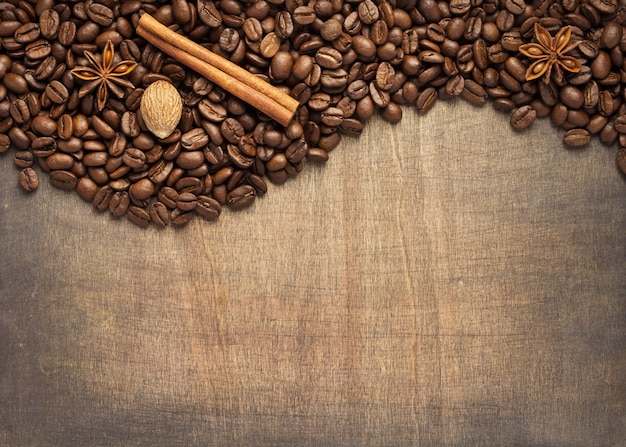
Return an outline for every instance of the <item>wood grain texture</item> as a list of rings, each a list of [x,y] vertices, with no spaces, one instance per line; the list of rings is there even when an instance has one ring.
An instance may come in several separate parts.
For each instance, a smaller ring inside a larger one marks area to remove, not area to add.
[[[621,446],[626,436],[626,183],[615,167],[615,150],[595,142],[585,150],[565,150],[559,132],[544,120],[520,135],[509,129],[507,118],[491,110],[456,102],[438,105],[425,117],[406,109],[402,123],[394,127],[373,119],[360,139],[345,139],[325,166],[309,165],[298,178],[270,191],[249,210],[224,213],[217,223],[194,221],[184,229],[143,230],[92,211],[75,195],[52,189],[44,178],[36,195],[21,194],[7,156],[0,159],[0,339],[0,446],[211,446],[234,445],[279,446]]]

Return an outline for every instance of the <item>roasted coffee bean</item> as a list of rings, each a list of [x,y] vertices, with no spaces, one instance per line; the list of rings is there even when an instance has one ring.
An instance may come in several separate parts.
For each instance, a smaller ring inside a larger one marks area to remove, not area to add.
[[[55,153],[57,148],[57,144],[56,139],[49,136],[45,136],[43,137],[39,137],[34,139],[31,144],[31,150],[35,156],[44,158],[49,156]]]
[[[11,145],[11,141],[9,137],[5,134],[0,134],[0,154],[5,153],[10,149]]]
[[[57,123],[47,115],[37,115],[32,118],[31,125],[32,130],[39,135],[49,137],[55,134],[57,130]]]
[[[33,165],[34,157],[31,151],[23,150],[19,150],[14,155],[14,163],[16,167],[21,168],[31,167]]]
[[[512,113],[510,120],[511,126],[516,130],[520,130],[528,128],[535,121],[537,113],[535,109],[529,105],[525,105],[518,108]]]
[[[51,47],[48,41],[41,39],[39,39],[26,45],[25,50],[25,55],[28,60],[32,61],[36,61],[44,58],[48,56],[51,51]]]
[[[110,212],[114,217],[119,218],[123,216],[127,211],[130,204],[130,198],[128,192],[124,191],[115,191],[112,195],[109,203],[108,208]]]
[[[134,224],[142,228],[148,227],[151,221],[151,217],[148,211],[143,208],[139,206],[131,205],[128,209],[127,216],[128,220]]]
[[[239,139],[245,134],[245,130],[240,122],[233,118],[226,118],[222,123],[220,127],[221,132],[225,139],[230,142],[235,144],[238,143]]]
[[[19,184],[25,192],[31,192],[37,189],[39,185],[39,178],[37,173],[32,167],[26,167],[20,171],[18,177]]]
[[[53,80],[46,86],[45,91],[47,96],[53,103],[58,104],[62,104],[66,102],[69,96],[69,93],[67,89],[61,82],[57,80]]]
[[[226,202],[231,209],[235,210],[239,210],[247,207],[251,205],[254,201],[256,194],[255,189],[250,185],[242,185],[229,192],[226,198]]]
[[[568,131],[564,134],[563,139],[564,144],[570,147],[579,147],[587,145],[590,141],[590,134],[588,130],[579,128],[575,128]]]
[[[135,201],[142,201],[149,198],[153,195],[155,191],[155,186],[148,178],[144,178],[139,180],[135,183],[130,186],[129,193],[131,198]]]
[[[201,128],[195,128],[181,135],[180,142],[183,149],[187,151],[195,151],[200,150],[209,143],[209,137],[205,131]]]
[[[55,170],[50,173],[50,181],[53,186],[60,189],[65,190],[71,190],[75,188],[77,184],[78,180],[75,174],[69,171],[63,170]]]
[[[144,152],[136,148],[129,148],[124,151],[122,157],[122,161],[123,159],[124,164],[131,168],[135,169],[139,169],[143,167],[145,162],[146,157]]]
[[[467,79],[464,84],[463,92],[461,94],[466,100],[475,105],[482,105],[486,103],[488,95],[484,88],[479,84],[472,80]]]
[[[23,124],[30,120],[31,117],[27,102],[22,99],[17,99],[11,102],[9,109],[10,114],[15,123]]]
[[[197,205],[196,203],[195,211],[198,215],[207,220],[214,220],[218,219],[221,212],[221,207],[220,203],[216,200],[207,196],[201,195],[197,197]]]

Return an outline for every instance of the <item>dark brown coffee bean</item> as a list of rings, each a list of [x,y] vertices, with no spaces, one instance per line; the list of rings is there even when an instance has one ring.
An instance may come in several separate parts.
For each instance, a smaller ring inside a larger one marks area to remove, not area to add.
[[[155,191],[155,186],[148,178],[144,178],[139,180],[135,183],[130,186],[129,193],[131,198],[135,201],[142,201],[149,198],[153,195]]]
[[[159,201],[155,201],[150,205],[148,209],[151,221],[158,227],[164,227],[170,224],[170,212],[166,206],[166,205]]]
[[[11,102],[9,109],[10,114],[14,121],[19,124],[23,124],[30,120],[31,117],[27,102],[22,99],[17,99]]]
[[[23,190],[27,192],[31,192],[37,189],[39,185],[39,180],[37,172],[31,167],[26,167],[19,172],[18,179],[19,183]]]
[[[512,114],[510,120],[511,126],[516,130],[522,130],[530,127],[535,120],[537,115],[535,109],[529,105],[525,105],[516,109]]]
[[[36,138],[32,141],[31,148],[34,155],[44,158],[49,156],[55,153],[57,148],[57,143],[55,138],[49,137],[40,137]]]
[[[49,137],[54,135],[57,130],[57,123],[52,119],[49,116],[41,114],[33,117],[31,123],[31,129],[36,133],[43,136]]]
[[[124,191],[115,191],[112,195],[109,203],[108,208],[110,212],[115,218],[119,218],[123,216],[127,211],[130,204],[130,198],[128,192]]]
[[[202,22],[211,28],[216,28],[221,25],[222,21],[222,16],[219,10],[215,5],[213,1],[209,0],[199,0],[197,3],[197,8],[198,16]]]
[[[283,81],[287,79],[291,74],[293,65],[293,59],[291,55],[288,51],[278,51],[272,58],[270,65],[269,71],[269,75],[271,79],[277,82]],[[337,50],[331,49],[335,52]]]
[[[615,13],[617,8],[618,2],[615,0],[589,0],[590,5],[591,5],[601,13],[606,14],[611,14]]]
[[[261,40],[260,45],[260,52],[263,57],[267,58],[271,58],[278,52],[280,48],[281,42],[280,38],[274,32],[270,32]]]
[[[364,24],[369,25],[377,21],[380,15],[379,10],[375,3],[371,0],[366,0],[359,3],[357,8],[358,14],[360,19]]]
[[[375,106],[381,108],[385,107],[389,104],[390,100],[390,96],[389,92],[382,90],[377,86],[375,81],[370,83],[369,88],[370,96]]]
[[[89,119],[83,114],[78,113],[72,117],[71,126],[72,134],[76,137],[82,137],[86,134],[90,126]],[[66,128],[69,127],[69,123],[65,123],[64,125]],[[58,119],[66,119],[65,115]],[[103,119],[105,115],[103,111]]]
[[[134,224],[142,228],[147,228],[151,222],[151,218],[149,212],[143,208],[135,205],[131,205],[128,209],[127,216],[128,220]]]
[[[51,47],[48,41],[41,39],[39,39],[26,45],[25,50],[25,55],[28,60],[34,61],[42,59],[48,56],[51,51]]]
[[[300,25],[310,25],[317,19],[315,11],[312,7],[308,6],[299,6],[294,9],[293,16],[295,22]]]
[[[69,171],[63,170],[58,170],[50,172],[50,181],[53,186],[60,189],[65,190],[71,190],[75,188],[77,184],[78,180],[75,174]]]
[[[336,69],[342,66],[343,62],[343,58],[341,53],[337,50],[331,47],[321,47],[316,53],[315,60],[321,67],[329,69]]]
[[[321,162],[323,163],[329,160],[328,152],[323,149],[319,148],[308,148],[306,157],[309,161],[316,162]]]
[[[207,145],[209,141],[209,137],[205,131],[201,128],[195,128],[181,135],[180,142],[183,149],[187,151],[193,151],[202,150],[203,147]]]
[[[40,28],[38,24],[33,22],[29,22],[22,25],[14,31],[14,37],[15,41],[21,44],[26,44],[34,41],[40,37]]]
[[[573,109],[577,109],[583,106],[585,100],[585,96],[582,91],[575,87],[570,85],[565,85],[560,92],[560,98],[563,103],[568,107]]]
[[[122,161],[123,159],[124,164],[131,168],[135,169],[139,169],[143,167],[145,162],[146,157],[144,152],[136,148],[129,148],[124,151],[122,157]]]
[[[135,137],[140,134],[141,130],[137,116],[134,112],[129,111],[122,113],[120,124],[120,129],[124,135],[131,137]]]
[[[15,167],[22,168],[31,167],[33,164],[34,158],[33,154],[29,151],[25,150],[20,150],[15,153],[13,158]]]
[[[76,137],[71,137],[66,140],[58,140],[57,145],[58,149],[66,153],[77,153],[82,150],[83,146],[83,141]]]
[[[256,195],[255,189],[250,185],[242,185],[229,192],[226,198],[226,202],[231,209],[235,210],[239,210],[249,206],[253,203]]]
[[[587,145],[590,141],[590,133],[586,129],[576,128],[568,131],[564,134],[563,139],[564,144],[570,147],[581,147]]]
[[[0,154],[5,153],[10,149],[11,145],[11,141],[9,137],[5,134],[0,134]]]
[[[464,88],[461,94],[466,100],[475,105],[482,105],[486,103],[488,97],[487,93],[483,87],[479,84],[472,80],[467,79],[464,84]]]
[[[592,62],[590,67],[592,74],[595,79],[601,80],[607,77],[611,69],[611,60],[610,56],[607,52],[603,51],[599,51],[596,57]]]
[[[285,152],[285,154],[289,162],[293,164],[296,164],[303,160],[307,153],[307,146],[305,138],[300,138],[289,145]]]
[[[237,144],[240,138],[245,134],[245,130],[239,121],[233,118],[226,118],[222,123],[220,127],[222,133],[225,139],[231,143]]]
[[[214,220],[218,219],[221,212],[221,206],[219,202],[213,198],[203,195],[197,196],[197,203],[195,208],[195,212],[201,217],[207,220]]]
[[[176,202],[176,207],[182,211],[186,212],[193,211],[196,207],[198,202],[197,197],[194,193],[184,192],[179,194]]]
[[[193,150],[191,151],[183,151],[176,159],[176,164],[184,169],[193,169],[197,168],[203,164],[205,160],[203,152],[200,150]]]
[[[66,102],[69,96],[69,93],[67,89],[61,82],[57,80],[53,80],[46,86],[45,91],[47,96],[53,103],[58,104],[62,104]]]
[[[59,152],[49,156],[46,161],[48,166],[51,170],[70,170],[73,166],[76,160],[69,154]]]
[[[42,36],[47,39],[51,39],[56,36],[59,29],[60,22],[60,18],[58,13],[53,9],[47,9],[42,12],[39,18],[39,25],[40,31]]]
[[[60,139],[64,140],[68,140],[72,137],[74,133],[73,120],[72,116],[68,114],[63,114],[57,121],[57,134]]]

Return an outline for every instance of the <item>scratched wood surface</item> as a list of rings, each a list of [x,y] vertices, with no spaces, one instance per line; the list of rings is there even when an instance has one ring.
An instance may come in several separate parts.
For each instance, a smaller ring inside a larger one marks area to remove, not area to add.
[[[408,110],[398,127],[372,120],[361,139],[345,139],[326,166],[308,166],[301,175],[240,213],[225,212],[216,224],[196,220],[184,229],[143,230],[92,211],[75,195],[52,189],[45,178],[37,194],[21,194],[9,156],[0,158],[0,446],[288,446],[624,446],[626,426],[626,182],[614,166],[615,151],[596,142],[584,150],[563,149],[560,132],[543,120],[522,134],[512,132],[504,115],[460,103],[439,104],[425,117]]]

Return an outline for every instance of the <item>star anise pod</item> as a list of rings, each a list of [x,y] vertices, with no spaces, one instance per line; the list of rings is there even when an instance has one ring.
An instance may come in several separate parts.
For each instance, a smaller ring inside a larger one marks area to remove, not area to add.
[[[535,35],[538,43],[532,43],[521,45],[519,49],[521,53],[535,61],[531,63],[526,72],[525,77],[527,81],[533,80],[541,77],[545,75],[542,82],[549,83],[553,68],[557,82],[561,82],[563,78],[563,74],[562,69],[574,73],[581,71],[581,63],[574,57],[564,55],[577,47],[578,43],[569,43],[571,36],[571,26],[567,26],[561,29],[553,38],[547,30],[536,22],[534,29]]]
[[[80,66],[73,69],[71,73],[78,78],[88,82],[79,90],[79,97],[82,98],[97,88],[97,108],[101,111],[104,107],[108,98],[108,91],[110,90],[121,99],[125,95],[120,86],[134,88],[133,83],[121,77],[128,75],[138,65],[134,61],[124,60],[115,64],[113,63],[115,55],[112,41],[108,39],[102,54],[102,62],[99,62],[97,58],[89,51],[84,51],[84,55],[93,67]]]

